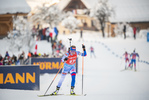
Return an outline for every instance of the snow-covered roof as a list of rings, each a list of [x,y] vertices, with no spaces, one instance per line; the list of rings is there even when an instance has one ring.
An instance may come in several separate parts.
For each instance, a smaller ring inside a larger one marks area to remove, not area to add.
[[[61,0],[58,4],[59,9],[62,10],[69,4],[71,0]],[[83,2],[85,6],[89,9],[94,5],[91,5],[95,3],[90,2],[92,1],[90,0],[91,1],[87,0],[89,1],[85,0],[79,0]],[[91,4],[90,4],[90,3],[91,3]]]
[[[68,5],[71,0],[62,0],[57,4],[59,9],[62,10]]]
[[[115,10],[115,18],[114,16],[110,18],[110,21],[113,22],[149,22],[149,0],[109,0],[109,4],[113,6],[114,6]]]
[[[97,2],[97,0],[81,0],[85,5],[88,9],[90,9],[94,7]]]
[[[148,22],[149,20],[149,0],[107,0],[109,1],[109,5],[113,6],[115,10],[115,16],[112,16],[110,19],[111,22]],[[89,9],[95,8],[94,7],[98,1],[99,0],[81,0],[86,6]],[[58,7],[62,10],[64,9],[71,0],[61,0],[58,5]]]
[[[26,2],[26,0],[0,0],[0,14],[4,14],[11,13],[9,14],[20,13],[28,13],[32,10],[31,9],[29,6]]]

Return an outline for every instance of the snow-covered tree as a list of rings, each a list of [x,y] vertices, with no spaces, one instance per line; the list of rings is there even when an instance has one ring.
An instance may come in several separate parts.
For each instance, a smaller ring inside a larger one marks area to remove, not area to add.
[[[123,36],[124,32],[123,33],[124,26],[125,24],[126,28],[126,36],[129,37],[133,37],[133,30],[131,26],[127,23],[123,22],[124,23],[117,23],[115,26],[114,32],[116,36]]]
[[[73,13],[68,12],[67,14],[66,12],[65,18],[62,22],[62,26],[63,26],[69,30],[71,34],[74,30],[75,30],[80,22],[80,21],[75,18],[72,14]]]
[[[140,30],[139,35],[140,38],[145,38],[146,40],[147,36],[147,33],[149,33],[149,27],[148,29],[144,29]]]
[[[49,24],[52,29],[54,27],[52,26],[57,26],[61,20],[62,18],[61,12],[56,5],[53,5],[49,7],[44,4],[43,5],[42,7],[37,6],[35,11],[33,15],[31,17],[32,22],[42,24]]]
[[[111,14],[115,12],[114,11],[112,7],[110,7],[109,3],[108,5],[108,0],[99,0],[98,2],[92,10],[91,8],[91,11],[90,16],[93,17],[94,17],[99,20],[99,23],[101,28],[100,28],[102,32],[103,37],[105,37],[105,35],[104,31],[106,23],[111,15],[113,15]]]
[[[9,32],[8,33],[8,39],[7,37],[8,41],[7,39],[9,45],[8,48],[9,46],[8,50],[12,52],[12,53],[22,51],[20,50],[24,51],[28,51],[27,52],[32,50],[33,49],[35,45],[35,41],[32,37],[31,28],[32,27],[31,23],[28,22],[27,19],[22,16],[16,16],[18,17],[13,17],[13,24],[14,30]]]
[[[114,32],[116,36],[121,35],[123,34],[124,24],[122,23],[118,23],[115,25]],[[126,30],[127,32],[127,28],[126,26]]]

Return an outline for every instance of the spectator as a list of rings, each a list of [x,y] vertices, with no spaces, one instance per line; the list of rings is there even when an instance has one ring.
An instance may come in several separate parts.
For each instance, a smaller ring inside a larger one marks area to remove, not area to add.
[[[43,40],[47,39],[46,38],[46,33],[45,35],[46,29],[45,27],[42,31],[43,36]]]
[[[50,32],[49,28],[47,28],[46,31],[46,36],[47,42],[49,42]]]
[[[19,57],[20,65],[23,65],[24,63],[25,58],[25,54],[23,50],[22,53]]]
[[[57,46],[55,41],[52,45],[52,53],[53,57],[56,57],[56,52]]]
[[[11,65],[16,65],[17,59],[17,58],[14,54],[11,59]]]
[[[32,29],[32,33],[33,39],[37,34],[37,30],[34,25]]]
[[[51,31],[50,34],[51,43],[53,43],[53,38],[52,40],[53,34]]]
[[[31,64],[31,57],[33,57],[31,52],[29,50],[27,57],[28,55],[28,64]]]
[[[9,56],[5,56],[3,61],[3,65],[9,65]]]
[[[137,33],[141,32],[140,31],[140,28],[138,26],[137,28]]]
[[[50,55],[46,55],[46,53],[43,53],[45,54],[41,57],[48,57]]]
[[[0,62],[0,66],[3,65],[2,60]]]
[[[80,41],[82,39],[83,41],[83,28],[81,28],[80,33]]]
[[[37,30],[39,30],[40,24],[37,25]]]
[[[10,57],[8,52],[7,50],[3,61],[3,65],[9,65]]]
[[[40,40],[43,40],[43,34],[42,33],[43,29],[42,28],[39,30],[39,34]]]
[[[58,50],[61,51],[64,47],[63,43],[62,45],[62,40],[60,40],[58,44]]]
[[[134,37],[135,40],[136,38],[136,30],[137,30],[135,26],[133,29]]]
[[[55,37],[55,42],[57,40],[58,34],[59,32],[56,27],[54,27]]]
[[[3,59],[2,55],[0,53],[0,61],[4,60]]]
[[[20,61],[18,60],[17,59],[16,65],[20,65]]]
[[[28,58],[32,57],[32,55],[30,51],[29,50],[28,57]]]
[[[34,57],[39,57],[39,55],[38,54],[34,54]]]
[[[9,54],[7,50],[5,56],[8,56],[9,58]]]
[[[123,31],[124,35],[124,39],[126,39],[126,25],[124,25]]]

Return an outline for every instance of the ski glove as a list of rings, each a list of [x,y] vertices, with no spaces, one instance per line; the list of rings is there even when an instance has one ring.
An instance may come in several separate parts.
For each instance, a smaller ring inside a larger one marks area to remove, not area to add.
[[[82,47],[84,51],[86,51],[85,46],[86,45],[82,44]]]
[[[67,56],[64,60],[65,61],[69,60],[68,59]]]

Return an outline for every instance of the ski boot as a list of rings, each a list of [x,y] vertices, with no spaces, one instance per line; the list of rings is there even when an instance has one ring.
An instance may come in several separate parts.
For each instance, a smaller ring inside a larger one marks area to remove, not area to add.
[[[133,65],[130,66],[131,70],[133,69]]]
[[[137,71],[135,67],[134,69],[135,73]]]
[[[127,70],[127,66],[125,66],[125,70]]]
[[[71,86],[70,94],[73,95],[75,95],[74,88],[75,87]]]
[[[56,89],[51,95],[57,95],[59,91],[60,87],[57,86]]]

